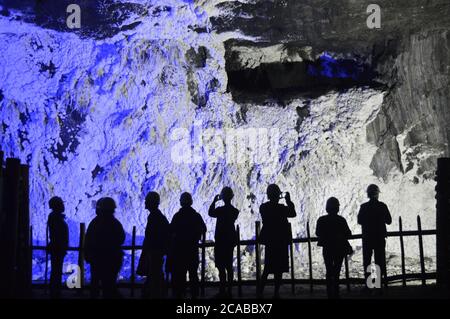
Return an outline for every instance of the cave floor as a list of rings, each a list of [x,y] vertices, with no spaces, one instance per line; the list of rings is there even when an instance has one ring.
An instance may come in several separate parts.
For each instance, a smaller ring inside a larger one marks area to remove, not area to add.
[[[428,285],[424,287],[419,284],[409,284],[405,287],[398,285],[391,285],[381,296],[371,291],[364,291],[362,286],[357,285],[351,286],[350,292],[341,284],[341,299],[445,299],[449,298],[449,294],[433,285]],[[308,285],[296,285],[295,294],[292,294],[291,286],[286,284],[280,288],[280,299],[327,299],[326,290],[324,286],[314,286],[312,293]],[[89,293],[87,290],[83,291],[73,291],[67,289],[63,290],[61,299],[89,299]],[[233,289],[233,299],[255,299],[256,293],[256,287],[250,286],[244,286],[243,289],[242,297],[238,297],[237,288]],[[120,292],[124,299],[141,299],[140,289],[135,289],[134,297],[131,296],[131,290],[128,288],[119,288]],[[49,299],[48,293],[42,288],[35,288],[32,291],[32,299]],[[198,298],[206,300],[210,299],[214,300],[218,291],[216,287],[207,287],[205,290],[205,296]],[[273,286],[267,286],[263,298],[268,300],[272,299]]]

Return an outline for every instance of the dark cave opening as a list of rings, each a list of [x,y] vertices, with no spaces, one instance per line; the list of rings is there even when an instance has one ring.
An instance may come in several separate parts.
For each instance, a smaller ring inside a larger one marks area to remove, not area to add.
[[[342,91],[354,87],[364,86],[377,87],[382,85],[375,80],[377,75],[373,67],[369,64],[360,62],[353,59],[335,59],[329,55],[325,54],[314,61],[288,62],[262,63],[255,68],[230,69],[227,64],[228,86],[228,91],[231,92],[234,100],[240,102],[258,101],[269,98],[286,99],[295,95],[299,95],[318,96],[332,90]]]

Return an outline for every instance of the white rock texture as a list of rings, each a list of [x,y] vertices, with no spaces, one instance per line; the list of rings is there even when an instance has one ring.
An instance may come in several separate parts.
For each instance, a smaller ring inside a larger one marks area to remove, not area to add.
[[[366,200],[365,189],[370,182],[380,184],[381,198],[390,208],[394,221],[389,230],[398,230],[398,218],[402,215],[405,229],[416,229],[416,216],[421,215],[424,230],[435,228],[434,180],[417,173],[416,169],[400,169],[395,165],[383,166],[383,174],[375,174],[372,162],[382,143],[376,141],[380,112],[386,100],[386,91],[365,87],[354,88],[346,91],[331,91],[317,98],[297,97],[283,105],[271,100],[261,103],[236,103],[227,89],[224,41],[230,38],[241,39],[251,38],[238,32],[194,32],[190,26],[210,28],[209,17],[218,13],[214,2],[151,1],[152,7],[168,6],[173,9],[155,15],[138,17],[141,25],[106,38],[81,37],[75,33],[49,29],[8,17],[0,16],[0,93],[0,145],[7,155],[20,158],[31,167],[30,211],[36,244],[45,241],[45,224],[48,212],[47,201],[54,195],[64,198],[71,235],[71,245],[77,245],[79,223],[87,223],[93,218],[95,201],[102,196],[112,196],[118,204],[116,215],[130,235],[133,225],[137,227],[138,243],[142,240],[147,214],[143,206],[146,191],[155,190],[162,196],[161,209],[170,220],[179,207],[178,198],[184,190],[193,193],[195,207],[203,216],[208,226],[208,240],[213,238],[214,220],[208,217],[207,209],[214,196],[227,184],[235,190],[234,204],[242,211],[238,220],[243,240],[253,238],[255,221],[260,219],[258,208],[265,199],[265,189],[269,183],[277,182],[283,191],[290,191],[299,216],[291,220],[294,236],[306,236],[306,222],[310,222],[312,234],[318,217],[323,214],[326,199],[331,196],[339,198],[343,215],[354,233],[361,232],[356,220],[359,205]],[[443,141],[438,148],[427,138],[418,144],[410,142],[414,124],[411,120],[392,135],[398,144],[402,163],[420,161],[446,154],[448,147]],[[405,79],[413,72],[411,59],[420,59],[426,67],[435,60],[424,51],[414,51],[417,42],[425,48],[430,40],[413,37],[410,50],[394,58]],[[407,242],[408,271],[418,270],[417,239]],[[389,239],[388,254],[392,272],[398,271],[399,244],[397,239]],[[254,249],[245,249],[242,263],[245,279],[254,275]],[[297,276],[306,276],[306,246],[300,244],[296,249]],[[424,239],[427,267],[434,268],[434,240]],[[356,252],[351,261],[352,273],[361,274],[360,242],[353,242]],[[314,246],[315,277],[322,275],[321,252]],[[218,279],[212,259],[212,250],[208,250],[207,278]],[[284,57],[275,45],[265,56],[270,61]],[[35,259],[35,279],[42,278],[42,256]],[[237,129],[241,129],[239,145],[230,142]],[[121,276],[128,277],[129,263],[128,258]],[[298,109],[308,110],[303,117],[299,117]],[[442,77],[448,76],[448,69],[442,71]],[[426,168],[432,175],[433,165]],[[431,97],[426,103],[432,108]]]

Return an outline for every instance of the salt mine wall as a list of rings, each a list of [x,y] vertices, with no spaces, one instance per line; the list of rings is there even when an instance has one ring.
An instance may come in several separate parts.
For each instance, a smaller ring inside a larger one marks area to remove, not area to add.
[[[416,216],[421,215],[423,229],[435,229],[434,173],[438,157],[449,156],[450,123],[449,6],[445,1],[428,1],[425,6],[418,1],[377,1],[388,9],[381,30],[369,30],[365,23],[367,2],[341,1],[175,1],[109,1],[97,6],[79,2],[89,18],[79,31],[65,28],[65,2],[50,8],[28,1],[0,1],[0,146],[7,156],[19,158],[30,166],[30,210],[35,243],[44,243],[49,198],[60,195],[65,201],[71,245],[77,245],[79,223],[88,223],[93,217],[96,200],[103,196],[112,196],[117,203],[116,217],[122,222],[130,240],[132,227],[137,226],[138,245],[142,240],[148,212],[143,207],[147,191],[156,190],[161,194],[161,210],[170,220],[179,207],[179,195],[185,191],[193,193],[195,209],[202,215],[208,226],[207,239],[213,239],[215,221],[206,214],[211,201],[223,186],[230,185],[235,191],[234,203],[241,211],[238,221],[243,239],[254,238],[254,222],[260,220],[259,206],[264,200],[267,184],[277,182],[283,191],[290,191],[298,216],[291,220],[294,236],[305,236],[307,221],[313,229],[328,197],[335,196],[341,201],[341,211],[354,233],[361,233],[356,218],[360,204],[366,201],[365,188],[372,182],[381,187],[381,199],[389,206],[394,221],[387,230],[398,230],[398,217],[403,217],[404,229],[417,229]],[[399,243],[388,239],[388,262],[393,272],[399,271]],[[244,250],[242,265],[246,277],[254,273],[253,249]],[[427,267],[434,268],[435,240],[424,238]],[[34,259],[34,279],[43,278],[43,257],[37,253]],[[406,256],[412,260],[417,259],[417,241],[406,242]],[[355,242],[355,254],[351,260],[356,272],[361,260],[361,244]],[[423,14],[400,29],[394,22],[418,13]],[[298,245],[297,266],[305,262],[305,246]],[[207,277],[218,277],[213,263],[208,262]],[[266,15],[275,17],[266,26],[258,20]],[[319,250],[315,246],[313,251],[320,275]],[[121,275],[127,277],[130,263],[127,258]],[[209,260],[213,251],[207,250]]]

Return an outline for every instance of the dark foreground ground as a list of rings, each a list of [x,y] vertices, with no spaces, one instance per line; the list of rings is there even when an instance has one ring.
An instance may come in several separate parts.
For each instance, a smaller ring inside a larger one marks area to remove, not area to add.
[[[449,299],[449,293],[443,290],[439,289],[434,285],[428,285],[424,287],[414,284],[409,284],[405,287],[398,285],[392,285],[381,295],[371,291],[363,290],[363,286],[351,286],[351,290],[348,292],[345,286],[341,286],[341,298],[344,299],[440,299]],[[281,299],[327,299],[326,291],[324,286],[315,286],[311,293],[309,285],[296,285],[295,294],[292,294],[291,285],[283,285],[281,289]],[[62,294],[62,299],[89,299],[89,290],[73,290],[65,289]],[[237,287],[233,289],[233,299],[255,299],[256,293],[256,288],[252,286],[244,286],[242,297],[238,297]],[[135,289],[134,296],[131,296],[131,290],[126,288],[121,288],[120,291],[124,299],[141,299],[141,293],[140,289]],[[32,294],[32,299],[49,299],[47,291],[43,288],[34,288]],[[216,299],[217,287],[207,287],[205,290],[205,296],[198,299]],[[265,291],[264,295],[264,299],[272,299],[273,290],[273,286],[268,286]]]

